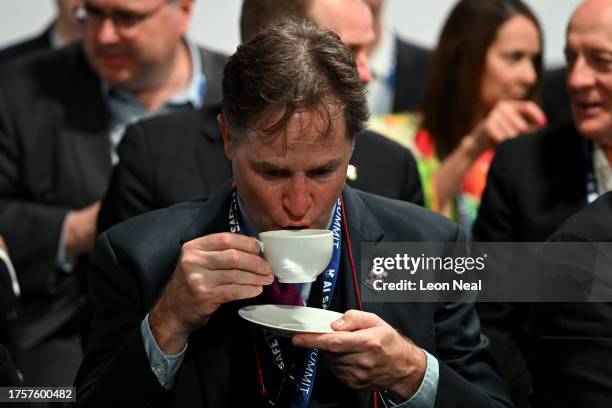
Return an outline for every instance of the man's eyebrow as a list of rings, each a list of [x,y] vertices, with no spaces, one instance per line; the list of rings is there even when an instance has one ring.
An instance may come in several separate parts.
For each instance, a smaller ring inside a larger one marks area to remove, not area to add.
[[[259,161],[257,160],[253,162],[252,166],[258,170],[280,170],[283,168],[280,166],[278,166],[274,164],[267,161]]]
[[[252,166],[256,169],[260,171],[265,170],[283,170],[284,168],[283,166],[279,166],[273,163],[266,161],[261,160],[257,160],[253,162]],[[309,170],[315,169],[330,168],[335,168],[339,166],[343,163],[343,158],[336,158],[325,162],[314,165]]]
[[[140,10],[127,9],[122,4],[118,6],[113,8],[112,12],[116,14],[133,15],[139,15],[147,12],[146,11]],[[83,4],[87,7],[99,12],[105,11],[100,5],[90,2],[86,0]]]
[[[322,163],[313,167],[313,168],[317,169],[324,168],[334,168],[339,166],[343,163],[343,159],[339,158],[336,158],[324,163]]]

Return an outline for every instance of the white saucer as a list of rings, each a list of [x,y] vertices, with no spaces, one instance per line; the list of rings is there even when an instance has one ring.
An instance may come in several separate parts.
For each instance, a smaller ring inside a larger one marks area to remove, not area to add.
[[[270,331],[281,336],[290,337],[294,334],[301,333],[316,333],[318,334],[335,332],[330,327],[332,322],[340,318],[343,314],[336,312],[322,309],[299,306],[266,304],[264,305],[254,305],[241,308],[238,312],[241,317],[251,322],[264,327]]]

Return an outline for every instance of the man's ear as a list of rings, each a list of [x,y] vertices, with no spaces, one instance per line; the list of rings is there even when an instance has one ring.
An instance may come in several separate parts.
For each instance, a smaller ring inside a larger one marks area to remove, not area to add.
[[[231,161],[232,159],[232,147],[230,131],[226,124],[224,117],[221,113],[217,117],[217,122],[221,132],[223,138],[224,146],[224,150],[227,158]]]
[[[187,35],[189,31],[190,22],[193,12],[194,3],[193,5],[194,0],[182,0],[179,6],[182,14],[181,30],[183,35]]]

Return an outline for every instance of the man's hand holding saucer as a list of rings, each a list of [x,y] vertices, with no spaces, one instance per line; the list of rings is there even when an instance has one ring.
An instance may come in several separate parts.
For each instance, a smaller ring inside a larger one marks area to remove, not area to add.
[[[297,334],[292,339],[293,344],[300,347],[320,349],[330,361],[336,377],[353,389],[375,390],[384,389],[392,392],[403,398],[408,399],[417,391],[423,379],[427,364],[426,356],[422,350],[400,334],[375,314],[354,310],[350,310],[340,319],[332,323],[332,328],[336,333],[318,334]]]

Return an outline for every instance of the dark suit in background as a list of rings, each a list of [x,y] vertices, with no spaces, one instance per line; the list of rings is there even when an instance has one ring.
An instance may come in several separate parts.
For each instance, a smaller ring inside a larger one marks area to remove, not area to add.
[[[100,236],[92,256],[90,272],[91,291],[96,309],[89,350],[77,378],[78,406],[143,406],[146,402],[156,407],[208,407],[213,408],[260,406],[261,402],[248,324],[237,316],[237,309],[246,302],[228,302],[213,314],[207,325],[192,334],[182,366],[171,390],[165,393],[150,367],[139,328],[141,322],[170,278],[179,255],[181,243],[211,233],[227,231],[228,202],[230,187],[228,183],[207,201],[194,201],[134,218],[107,231]],[[436,407],[490,407],[509,406],[503,384],[492,368],[486,339],[480,335],[478,320],[471,304],[399,303],[376,303],[367,304],[365,309],[376,314],[440,360],[440,372]],[[353,190],[345,186],[343,193],[349,234],[356,267],[355,274],[360,275],[361,243],[370,242],[431,241],[451,242],[462,238],[458,227],[450,221],[423,208]],[[338,401],[340,405],[333,404],[320,406],[367,407],[371,393],[351,391],[334,377],[325,363],[320,362],[312,400],[320,403]],[[347,253],[347,240],[343,240],[339,279],[330,309],[344,312],[351,308],[358,308],[354,293],[353,275]]]
[[[566,86],[567,67],[561,67],[545,71],[542,80],[542,106],[547,118],[549,126],[556,126],[567,122],[571,120],[571,111],[569,98]]]
[[[103,96],[100,80],[90,68],[79,45],[72,45],[59,50],[40,53],[20,60],[6,67],[0,79],[0,229],[5,237],[22,286],[22,308],[17,328],[19,347],[28,358],[35,356],[31,350],[54,334],[66,330],[72,333],[78,311],[83,301],[84,262],[78,262],[72,273],[64,273],[56,264],[62,223],[69,210],[82,208],[102,198],[111,172],[110,113]],[[220,80],[224,57],[202,50],[202,67],[207,79],[207,93],[204,104],[219,104],[221,99]],[[62,369],[73,373],[78,364],[80,350],[72,360],[64,358],[61,364],[49,364],[34,358],[31,370],[19,362],[28,381],[28,371],[33,381],[48,368],[53,378],[62,378]]]
[[[481,241],[502,241],[513,242],[544,241],[557,229],[562,222],[586,205],[585,168],[582,137],[570,122],[563,125],[547,128],[535,134],[513,139],[498,146],[488,176],[487,184],[474,228],[474,237]]]
[[[393,112],[402,112],[419,110],[425,94],[429,70],[429,66],[431,62],[432,54],[430,50],[397,38],[396,41],[396,58],[395,89],[393,105]]]
[[[551,236],[550,241],[559,242],[612,242],[612,192],[607,192],[572,216]]]
[[[120,162],[113,171],[107,192],[103,200],[98,220],[98,228],[100,232],[121,221],[139,214],[178,203],[207,196],[214,192],[231,177],[231,164],[225,155],[222,138],[216,120],[221,107],[212,107],[196,111],[188,110],[140,122],[129,127],[118,151]],[[356,137],[353,155],[350,162],[356,169],[356,179],[346,181],[353,187],[369,192],[422,205],[423,199],[419,176],[414,159],[409,151],[398,144],[370,131],[364,131]]]
[[[384,32],[381,36],[378,43],[369,58],[372,80],[366,85],[369,108],[373,114],[382,114],[415,111],[420,109],[425,94],[429,69],[432,57],[431,51],[400,38],[390,32]]]
[[[51,38],[53,26],[50,26],[40,34],[36,36],[23,41],[12,44],[7,47],[0,50],[0,65],[2,65],[33,52],[47,50],[52,48]]]
[[[547,303],[535,305],[533,330],[537,337],[533,347],[539,363],[532,368],[536,393],[535,405],[539,407],[558,407],[562,408],[579,407],[604,408],[609,407],[612,400],[612,366],[608,363],[612,350],[612,303],[589,302],[591,303]],[[567,243],[576,242],[581,244],[592,243],[594,248],[600,243],[607,243],[601,248],[607,255],[606,260],[593,258],[593,262],[609,265],[612,245],[612,192],[608,192],[568,219],[551,237],[550,241]],[[583,272],[593,273],[595,264],[575,266]]]
[[[586,205],[585,168],[582,137],[577,132],[573,124],[568,124],[547,128],[535,134],[523,136],[504,143],[498,147],[488,175],[487,183],[473,232],[477,241],[532,242],[544,241],[568,218]],[[491,340],[491,345],[502,375],[509,385],[515,404],[520,407],[529,406],[530,396],[533,392],[529,370],[525,362],[533,352],[534,337],[532,331],[533,310],[529,304],[513,304],[479,303],[477,307],[483,327],[483,331]]]

